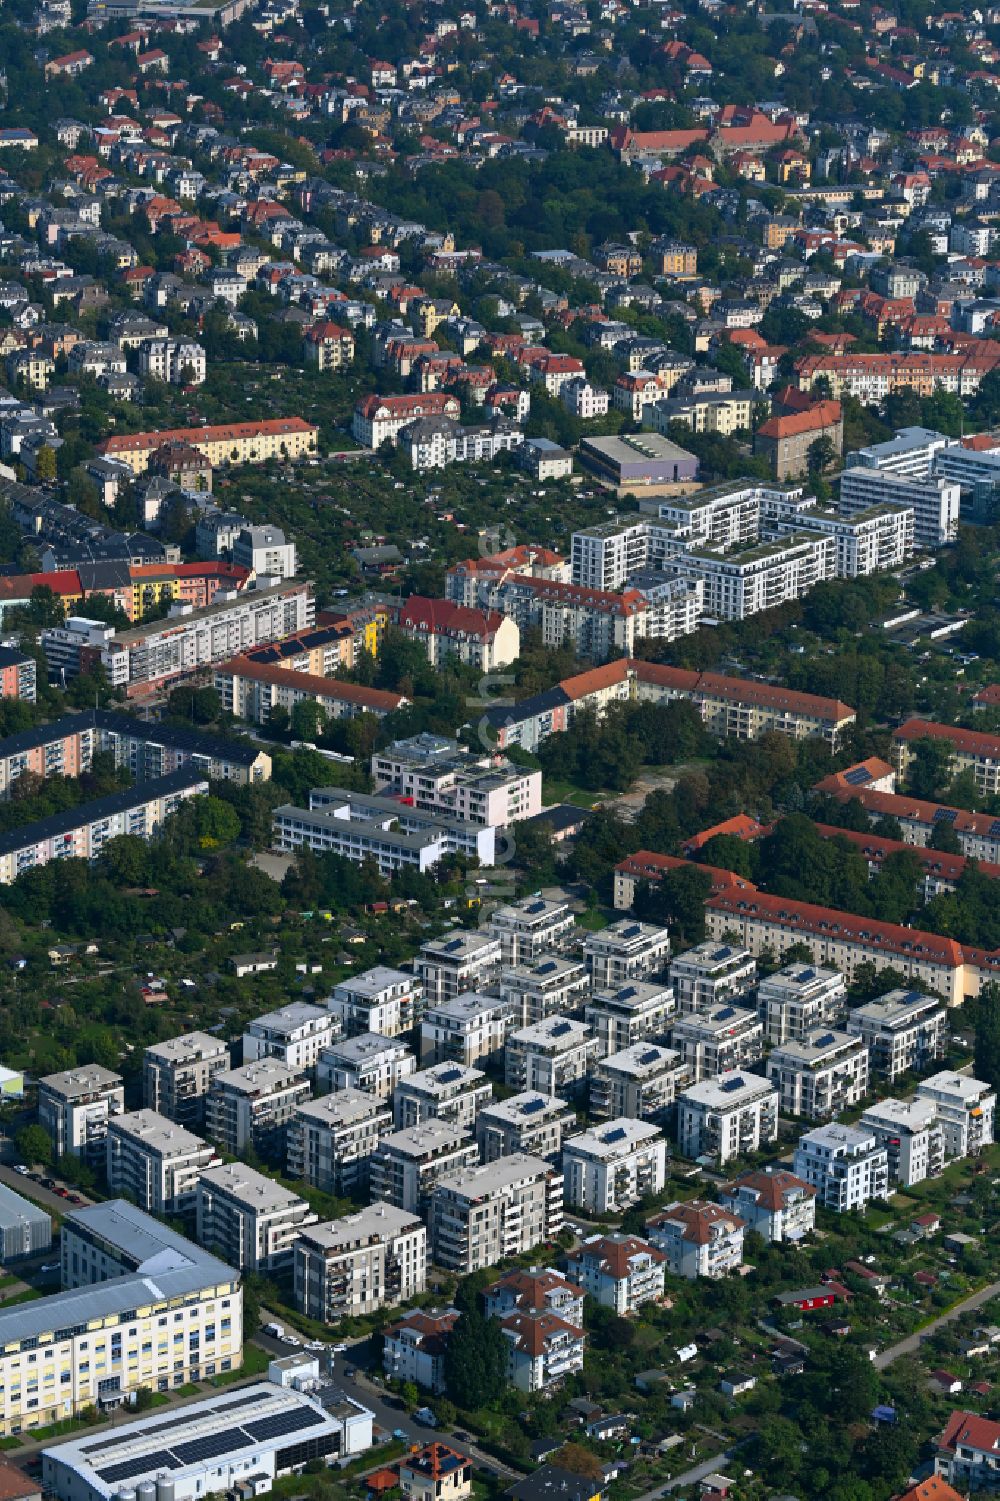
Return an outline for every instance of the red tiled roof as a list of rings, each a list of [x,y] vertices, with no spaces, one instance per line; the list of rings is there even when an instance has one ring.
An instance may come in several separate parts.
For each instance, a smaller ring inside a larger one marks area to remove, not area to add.
[[[965,959],[961,945],[954,940],[904,926],[892,924],[818,905],[756,891],[752,893],[720,893],[708,898],[705,909],[730,914],[737,918],[758,918],[782,926],[786,931],[816,934],[843,943],[860,943],[875,951],[903,956],[955,968],[961,967]]]
[[[974,1449],[994,1454],[1000,1449],[1000,1423],[967,1412],[955,1410],[951,1415],[937,1442],[939,1449],[954,1451],[959,1444]]]
[[[99,452],[112,455],[125,452],[138,452],[159,447],[168,442],[184,442],[196,447],[199,442],[229,441],[262,436],[277,436],[294,433],[317,432],[316,427],[298,416],[218,425],[210,425],[155,432],[146,432],[113,436],[106,439],[98,445]]]
[[[216,667],[214,671],[220,674],[295,688],[327,698],[336,699],[378,712],[392,712],[408,702],[403,695],[321,676],[253,661],[246,657],[236,657]]]
[[[842,420],[842,411],[840,403],[832,400],[822,400],[807,409],[784,416],[773,417],[764,422],[757,430],[758,434],[766,438],[782,439],[832,426]]]
[[[1000,759],[1000,737],[982,732],[960,728],[916,718],[907,721],[893,732],[893,742],[910,742],[928,739],[949,741],[959,751],[969,755],[983,757],[993,760]]]
[[[756,1205],[775,1214],[785,1208],[785,1195],[791,1190],[796,1190],[808,1197],[815,1197],[817,1190],[812,1186],[787,1169],[775,1168],[768,1170],[753,1170],[745,1172],[733,1182],[723,1187],[722,1193],[733,1196],[742,1189],[749,1189],[754,1193]]]
[[[674,1203],[647,1221],[649,1227],[662,1227],[672,1223],[679,1223],[682,1227],[681,1238],[693,1244],[706,1245],[711,1242],[713,1227],[718,1226],[727,1231],[735,1231],[745,1228],[745,1222],[737,1215],[717,1204],[700,1200]]]
[[[694,869],[707,873],[712,879],[712,893],[731,887],[748,890],[756,889],[753,883],[731,871],[712,865],[694,862],[684,858],[640,850],[627,857],[615,867],[616,872],[639,879],[658,881],[664,871],[678,869]]]
[[[867,774],[867,781],[871,782],[882,779],[893,774],[894,770],[890,763],[875,757],[870,757],[838,772],[832,773],[817,784],[815,790],[827,792],[867,785],[860,777],[862,770]]]
[[[544,1354],[547,1342],[551,1337],[565,1332],[582,1340],[584,1331],[551,1312],[515,1312],[501,1319],[501,1328],[513,1335],[516,1345],[533,1358]]]
[[[584,1296],[584,1290],[550,1268],[535,1271],[513,1270],[502,1277],[487,1291],[492,1294],[502,1289],[516,1295],[518,1307],[528,1310],[543,1310],[547,1308],[546,1295],[554,1289],[564,1290],[578,1299]]]
[[[457,604],[450,601],[420,596],[411,596],[398,614],[401,627],[427,631],[433,634],[458,634],[485,639],[494,636],[506,617],[498,612],[482,610]]]
[[[599,1261],[602,1269],[617,1280],[628,1276],[631,1262],[636,1255],[648,1255],[655,1263],[667,1260],[664,1254],[641,1238],[633,1236],[606,1236],[586,1242],[567,1258],[570,1263],[577,1260],[594,1259]]]
[[[823,839],[830,840],[841,838],[856,846],[869,862],[880,864],[892,854],[905,852],[915,857],[929,876],[936,876],[948,882],[957,883],[969,862],[965,856],[940,852],[929,847],[916,847],[903,841],[879,837],[871,833],[815,823],[816,830]],[[992,879],[1000,878],[1000,865],[987,862],[978,862],[978,871]]]
[[[751,842],[761,836],[765,831],[765,826],[749,816],[741,813],[705,829],[686,840],[683,847],[688,852],[697,852],[714,837],[722,835],[731,835],[745,842]]]

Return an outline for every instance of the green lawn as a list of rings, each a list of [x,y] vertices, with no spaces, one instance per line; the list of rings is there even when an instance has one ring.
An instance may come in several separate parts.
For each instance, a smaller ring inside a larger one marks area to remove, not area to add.
[[[596,908],[577,914],[576,919],[577,925],[591,932],[602,930],[619,915],[607,909]]]

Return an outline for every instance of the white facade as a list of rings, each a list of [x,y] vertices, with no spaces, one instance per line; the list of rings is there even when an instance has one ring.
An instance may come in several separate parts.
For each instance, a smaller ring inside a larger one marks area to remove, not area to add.
[[[725,1003],[703,1011],[690,1012],[675,1019],[671,1031],[671,1041],[693,1082],[713,1078],[730,1070],[753,1067],[763,1056],[763,1027],[755,1011]]]
[[[121,1076],[95,1063],[44,1077],[38,1081],[38,1122],[48,1133],[52,1141],[54,1157],[69,1155],[99,1161],[103,1159],[108,1121],[124,1112],[124,1088]]]
[[[793,963],[785,966],[761,982],[758,988],[757,1003],[768,1041],[777,1045],[800,1040],[816,1026],[836,1024],[843,1016],[846,1005],[847,985],[845,977],[837,970],[820,968],[808,963]]]
[[[890,1183],[908,1187],[937,1176],[943,1171],[946,1162],[944,1128],[938,1114],[937,1105],[929,1100],[904,1100],[891,1098],[879,1101],[864,1111],[859,1123],[862,1128],[871,1131],[887,1153]]]
[[[311,1091],[306,1078],[276,1058],[264,1058],[218,1074],[212,1078],[206,1102],[206,1133],[230,1155],[239,1155],[247,1146],[279,1157],[283,1152],[287,1126],[299,1105],[309,1099]]]
[[[482,1166],[442,1177],[432,1190],[429,1226],[433,1260],[444,1269],[463,1276],[525,1252],[534,1246],[554,1238],[562,1228],[563,1180],[551,1164],[524,1154],[514,1154]]]
[[[668,1271],[691,1280],[702,1277],[717,1279],[738,1270],[743,1260],[744,1222],[737,1214],[718,1205],[700,1200],[676,1202],[656,1214],[649,1224],[648,1232],[651,1243],[666,1255]]]
[[[895,990],[851,1011],[847,1021],[847,1030],[863,1039],[870,1052],[872,1070],[890,1082],[911,1070],[921,1071],[944,1056],[948,1027],[946,1009],[940,1001],[917,991]]]
[[[530,963],[506,968],[501,972],[500,988],[501,998],[513,1008],[513,1023],[515,1027],[533,1025],[550,1017],[576,1009],[582,1002],[589,989],[586,971],[582,961],[557,954],[544,953]]]
[[[656,1125],[620,1116],[566,1140],[563,1147],[563,1169],[566,1204],[593,1214],[619,1213],[644,1197],[662,1192],[666,1171],[666,1141]]]
[[[479,1113],[476,1120],[476,1138],[482,1161],[489,1162],[506,1155],[519,1152],[552,1161],[559,1161],[566,1132],[576,1127],[576,1114],[570,1105],[556,1096],[529,1089],[494,1103],[487,1104]]]
[[[675,1009],[675,997],[671,986],[661,982],[625,982],[612,989],[602,990],[595,988],[585,1008],[585,1021],[596,1037],[598,1055],[605,1057],[643,1041],[665,1037],[669,1031]]]
[[[770,1243],[798,1242],[815,1229],[816,1199],[817,1195],[814,1187],[782,1166],[769,1166],[762,1170],[749,1171],[719,1191],[720,1202],[743,1220],[747,1228],[758,1233]]]
[[[328,1010],[302,1002],[293,1002],[277,1011],[266,1014],[249,1023],[244,1031],[242,1043],[244,1064],[266,1058],[275,1058],[299,1074],[315,1070],[321,1050],[332,1042],[334,1033],[334,1018]]]
[[[887,1152],[874,1133],[867,1129],[830,1123],[806,1133],[799,1139],[793,1159],[793,1172],[817,1189],[818,1204],[836,1212],[862,1209],[873,1200],[889,1198],[890,1190]]]
[[[300,1230],[318,1219],[305,1200],[273,1179],[241,1163],[229,1163],[201,1171],[196,1184],[196,1219],[198,1243],[219,1256],[226,1263],[244,1270],[274,1272],[291,1265],[292,1248]]]
[[[500,940],[502,964],[514,966],[529,964],[545,953],[563,951],[572,941],[576,926],[574,916],[567,903],[529,897],[499,908],[491,915],[489,929],[491,935]]]
[[[686,1076],[677,1050],[646,1042],[639,1042],[597,1061],[590,1083],[590,1112],[593,1118],[605,1120],[623,1116],[646,1120],[657,1120],[667,1112],[675,1099],[679,1081]]]
[[[678,1010],[682,1015],[692,1011],[702,1011],[730,1002],[737,1002],[755,987],[757,976],[757,963],[747,950],[727,944],[706,941],[675,957],[670,964],[670,981],[675,993]]]
[[[381,1137],[391,1130],[392,1113],[387,1104],[370,1095],[349,1088],[299,1105],[288,1126],[287,1143],[287,1162],[290,1176],[302,1179],[317,1189],[334,1194],[348,1194],[367,1188],[370,1160]]]
[[[951,1158],[977,1155],[995,1141],[994,1128],[996,1094],[989,1085],[970,1076],[948,1071],[943,1071],[917,1083],[917,1098],[929,1101],[936,1106],[944,1130],[946,1155]]]
[[[366,1315],[384,1306],[405,1302],[426,1289],[427,1229],[414,1214],[377,1201],[354,1215],[306,1228],[297,1239],[294,1249],[295,1305],[307,1316],[325,1323],[336,1323],[341,1317]]]
[[[420,1032],[421,1063],[426,1066],[451,1061],[470,1066],[501,1052],[511,1027],[514,1009],[501,998],[465,991],[454,997],[428,1006],[421,1023]]]
[[[505,1083],[515,1091],[532,1090],[545,1095],[573,1095],[582,1088],[598,1046],[588,1025],[557,1015],[532,1026],[516,1030],[509,1035],[505,1050]]]
[[[397,1130],[432,1119],[447,1121],[466,1130],[473,1130],[478,1111],[492,1099],[492,1085],[481,1070],[453,1063],[443,1063],[419,1070],[405,1078],[396,1086],[393,1096],[394,1123]]]
[[[666,965],[670,951],[669,930],[629,919],[622,919],[588,935],[584,944],[587,967],[595,990],[611,989],[656,974]]]
[[[666,1264],[665,1254],[645,1240],[635,1236],[613,1234],[588,1238],[567,1256],[567,1269],[572,1279],[600,1304],[623,1316],[634,1313],[645,1304],[663,1298]]]
[[[108,1184],[114,1193],[127,1195],[143,1209],[164,1217],[182,1213],[194,1206],[196,1184],[203,1170],[219,1165],[219,1159],[213,1147],[195,1134],[148,1109],[118,1116],[109,1121],[106,1142],[106,1176]]]
[[[204,383],[207,373],[207,359],[205,349],[194,340],[175,338],[155,338],[140,343],[138,351],[140,373],[167,384],[198,385]]]
[[[340,1020],[345,1037],[373,1033],[392,1038],[411,1029],[420,1014],[423,997],[423,987],[413,975],[384,966],[378,966],[337,985],[326,1003],[328,1009]]]
[[[698,1083],[678,1096],[678,1141],[681,1152],[690,1158],[712,1157],[721,1165],[735,1157],[755,1152],[777,1137],[778,1119],[778,1093],[769,1080],[745,1071],[735,1071]]]
[[[425,1214],[431,1190],[439,1178],[444,1174],[478,1165],[480,1158],[476,1142],[470,1134],[451,1122],[433,1119],[382,1136],[372,1156],[370,1166],[370,1192],[373,1199],[383,1201],[414,1214]]]
[[[815,1120],[824,1120],[858,1104],[869,1091],[869,1056],[867,1047],[861,1039],[848,1033],[819,1027],[812,1029],[800,1040],[790,1041],[774,1049],[768,1058],[767,1073],[779,1091],[779,1107],[784,1113]]]
[[[456,929],[437,938],[426,940],[414,961],[414,971],[422,987],[427,1005],[452,999],[466,991],[489,990],[499,975],[502,951],[499,939],[485,932]]]
[[[960,484],[937,477],[913,479],[862,464],[853,464],[844,469],[841,478],[840,507],[847,517],[876,505],[890,504],[911,507],[914,514],[914,547],[933,549],[952,543],[957,537],[960,502]]]
[[[348,1088],[362,1091],[382,1100],[390,1100],[397,1084],[416,1070],[416,1057],[400,1039],[373,1033],[362,1033],[332,1044],[321,1051],[316,1070],[316,1081],[319,1092],[334,1092]]]
[[[220,1038],[201,1032],[192,1032],[147,1047],[144,1053],[143,1070],[144,1102],[146,1107],[188,1128],[200,1127],[204,1121],[205,1103],[211,1080],[216,1073],[229,1069],[231,1060],[228,1048]]]

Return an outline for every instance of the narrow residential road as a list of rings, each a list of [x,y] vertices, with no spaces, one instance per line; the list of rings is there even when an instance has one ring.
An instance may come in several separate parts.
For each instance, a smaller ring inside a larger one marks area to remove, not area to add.
[[[876,1355],[874,1364],[877,1369],[885,1369],[901,1356],[918,1352],[922,1339],[958,1318],[963,1313],[979,1308],[1000,1294],[1000,1280],[977,1291],[914,1333]]]
[[[705,1460],[676,1476],[665,1484],[639,1498],[638,1501],[653,1501],[665,1493],[699,1483],[706,1476],[722,1469],[733,1458],[736,1446]]]

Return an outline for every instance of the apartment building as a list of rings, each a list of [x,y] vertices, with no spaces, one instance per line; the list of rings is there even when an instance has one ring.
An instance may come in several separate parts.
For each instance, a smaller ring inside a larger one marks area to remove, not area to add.
[[[562,1161],[566,1204],[592,1214],[620,1213],[643,1198],[663,1191],[666,1173],[666,1142],[659,1127],[651,1123],[619,1116],[564,1141]]]
[[[537,1090],[527,1089],[504,1100],[488,1104],[479,1112],[476,1121],[476,1138],[482,1162],[491,1162],[502,1156],[521,1153],[555,1162],[559,1160],[566,1134],[576,1126],[576,1113],[570,1105],[556,1096],[543,1094]]]
[[[97,1064],[90,1064],[40,1078],[38,1082],[38,1123],[51,1137],[54,1157],[74,1156],[99,1165],[103,1164],[108,1122],[124,1112],[124,1084],[120,1075]]]
[[[114,435],[98,443],[98,452],[104,457],[119,460],[129,466],[135,475],[143,475],[157,450],[167,444],[184,444],[195,449],[205,457],[214,469],[232,464],[261,463],[271,458],[294,459],[316,454],[319,428],[297,416],[155,432]]]
[[[641,1041],[597,1061],[590,1082],[590,1115],[598,1120],[608,1120],[623,1116],[660,1123],[674,1103],[679,1083],[687,1077],[677,1050]]]
[[[422,988],[426,1005],[442,1003],[468,991],[489,991],[499,977],[502,954],[501,940],[491,934],[479,931],[456,929],[435,939],[430,939],[423,943],[414,961],[415,975]]]
[[[632,1314],[648,1303],[658,1301],[664,1294],[666,1257],[664,1253],[640,1237],[616,1234],[588,1237],[566,1257],[568,1275],[603,1307],[609,1308],[622,1317]]]
[[[389,1134],[392,1124],[392,1112],[388,1104],[360,1091],[345,1089],[336,1093],[300,1102],[287,1125],[287,1162],[290,1175],[303,1180],[321,1191],[338,1195],[349,1195],[367,1190],[371,1158],[382,1136]]]
[[[710,1157],[721,1166],[733,1158],[760,1150],[778,1136],[778,1098],[776,1089],[769,1079],[744,1071],[735,1071],[693,1085],[678,1096],[678,1142],[681,1153],[689,1158]]]
[[[728,1004],[723,1004],[707,1010],[692,1012],[674,1019],[671,1031],[671,1043],[677,1049],[681,1063],[692,1082],[713,1078],[735,1069],[751,1068],[762,1059],[764,1048],[763,1027],[756,1012]]]
[[[585,1337],[582,1325],[575,1325],[555,1313],[542,1311],[518,1311],[502,1318],[500,1322],[501,1331],[507,1344],[509,1382],[515,1389],[526,1392],[550,1392],[568,1377],[583,1370]]]
[[[783,1113],[815,1120],[825,1120],[861,1102],[869,1088],[869,1050],[862,1039],[847,1032],[818,1027],[807,1031],[802,1039],[789,1041],[774,1048],[768,1057],[767,1074],[778,1090],[780,1108]]]
[[[576,1010],[589,992],[589,983],[584,962],[557,954],[545,953],[529,963],[521,964],[501,970],[500,991],[502,1000],[512,1009],[513,1027],[534,1025],[551,1017]]]
[[[967,1075],[944,1070],[917,1084],[917,1099],[931,1102],[936,1108],[944,1130],[945,1152],[948,1159],[978,1155],[995,1140],[995,1128],[996,1092],[986,1083]]]
[[[455,1309],[426,1311],[417,1309],[410,1312],[384,1330],[383,1368],[387,1377],[401,1381],[411,1381],[434,1394],[445,1391],[444,1358],[448,1337],[459,1315]]]
[[[659,973],[666,965],[670,952],[670,937],[667,929],[629,919],[621,919],[600,930],[588,934],[584,943],[585,962],[594,990],[614,989]]]
[[[495,995],[485,995],[469,991],[427,1006],[420,1027],[420,1049],[421,1063],[426,1066],[453,1061],[469,1067],[497,1055],[503,1048],[514,1018],[514,1006]]]
[[[478,1113],[492,1098],[492,1085],[481,1070],[453,1063],[443,1063],[413,1072],[398,1083],[393,1094],[394,1123],[397,1130],[416,1125],[429,1120],[445,1121],[467,1131],[473,1131]]]
[[[163,1217],[183,1214],[194,1208],[196,1183],[202,1172],[219,1164],[220,1160],[214,1148],[200,1137],[151,1110],[142,1110],[116,1116],[108,1122],[105,1175],[112,1192],[126,1195],[143,1209]]]
[[[834,397],[840,399],[845,393],[856,396],[866,405],[878,404],[895,391],[906,390],[929,396],[938,388],[964,396],[975,394],[983,377],[993,366],[996,358],[972,353],[950,355],[915,352],[828,354],[802,357],[795,362],[796,379],[800,389],[809,390],[824,376]]]
[[[936,1441],[936,1453],[934,1459],[934,1474],[948,1483],[949,1488],[960,1486],[969,1492],[995,1493],[1000,1486],[1000,1464],[997,1459],[1000,1448],[1000,1423],[967,1411],[955,1410],[951,1414],[943,1431]],[[936,1494],[943,1481],[929,1479],[925,1484],[928,1490],[934,1485]],[[945,1494],[942,1501],[951,1501],[951,1496]]]
[[[757,963],[748,951],[728,944],[706,941],[671,959],[669,974],[680,1016],[690,1012],[709,1010],[728,1003],[737,1003],[754,989],[757,981]]]
[[[446,1271],[464,1276],[529,1251],[532,1247],[555,1238],[562,1227],[563,1179],[550,1163],[524,1154],[513,1154],[484,1165],[442,1177],[431,1190],[429,1232],[434,1262]]]
[[[422,811],[448,813],[475,824],[504,827],[519,820],[537,815],[542,810],[540,770],[516,766],[498,754],[474,754],[451,739],[426,732],[398,741],[372,754],[371,767],[374,791],[408,799]]]
[[[667,1037],[675,1010],[675,997],[671,986],[661,982],[628,982],[607,990],[594,989],[584,1011],[586,1025],[592,1029],[597,1043],[597,1055],[606,1057],[640,1042]]]
[[[213,685],[220,696],[223,710],[253,724],[267,725],[275,709],[290,714],[301,703],[316,704],[328,719],[351,719],[366,713],[381,719],[403,707],[407,701],[403,695],[301,670],[293,664],[280,665],[248,655],[240,655],[218,663],[213,673]],[[303,632],[291,632],[300,637]]]
[[[303,1076],[277,1059],[267,1058],[217,1073],[211,1081],[206,1102],[206,1133],[227,1153],[238,1156],[249,1146],[262,1155],[276,1161],[283,1160],[287,1126],[299,1105],[310,1098],[310,1086]]]
[[[466,1131],[451,1122],[433,1119],[382,1135],[370,1159],[370,1193],[373,1200],[381,1200],[414,1214],[426,1215],[431,1190],[440,1177],[446,1174],[479,1165],[480,1155],[475,1139]]]
[[[221,1039],[207,1033],[195,1031],[146,1047],[143,1058],[143,1100],[147,1108],[188,1129],[199,1129],[204,1126],[206,1100],[211,1081],[217,1073],[231,1068],[229,1049]]]
[[[351,1089],[369,1094],[381,1100],[390,1101],[397,1084],[416,1070],[417,1062],[414,1053],[399,1039],[374,1033],[363,1033],[335,1043],[321,1050],[316,1069],[317,1087],[320,1093]]]
[[[946,1157],[944,1128],[935,1101],[918,1098],[910,1100],[889,1098],[877,1102],[865,1110],[859,1121],[860,1127],[871,1132],[887,1154],[890,1185],[909,1187],[939,1175],[944,1169]]]
[[[685,1202],[675,1202],[648,1221],[647,1232],[651,1243],[665,1255],[669,1272],[689,1279],[706,1278],[717,1279],[739,1270],[742,1265],[745,1222],[734,1211],[707,1201],[695,1199]]]
[[[366,1315],[386,1306],[402,1303],[426,1290],[427,1229],[414,1214],[377,1201],[354,1215],[304,1228],[294,1245],[294,1294],[296,1307],[308,1317],[326,1324],[335,1324],[345,1317]]]
[[[561,1272],[551,1268],[533,1268],[527,1271],[515,1269],[506,1273],[484,1292],[484,1306],[487,1317],[503,1318],[518,1312],[538,1312],[553,1313],[575,1325],[583,1326],[584,1290]]]
[[[872,1070],[890,1083],[909,1071],[922,1071],[944,1056],[947,1039],[947,1010],[938,1000],[920,992],[899,989],[889,992],[875,1000],[849,1011],[846,1030],[862,1039],[869,1050]]]
[[[761,1170],[750,1170],[722,1188],[719,1193],[720,1204],[742,1219],[747,1229],[760,1235],[771,1244],[799,1242],[814,1230],[817,1192],[813,1186],[782,1166],[769,1166]]]
[[[339,982],[326,1002],[327,1009],[340,1020],[343,1033],[348,1038],[374,1033],[392,1038],[409,1031],[419,1019],[423,1002],[423,986],[415,976],[389,967],[377,966],[355,977]]]
[[[291,1269],[294,1242],[302,1229],[317,1222],[319,1216],[311,1210],[308,1202],[273,1179],[239,1162],[203,1169],[197,1180],[195,1200],[197,1243],[214,1253],[231,1266],[268,1275]]]
[[[985,795],[996,795],[1000,788],[1000,736],[914,718],[907,721],[892,732],[890,751],[894,767],[900,779],[906,781],[916,756],[916,748],[921,741],[930,739],[946,745],[950,751],[950,770],[953,775],[971,771],[978,791]]]
[[[333,1041],[336,1023],[332,1013],[325,1008],[302,1002],[292,1002],[277,1010],[257,1018],[249,1023],[244,1030],[242,1042],[244,1064],[268,1058],[276,1059],[297,1074],[311,1073],[316,1069],[321,1051]]]
[[[793,1173],[816,1188],[818,1204],[835,1212],[862,1210],[873,1200],[889,1198],[890,1191],[887,1150],[870,1129],[833,1123],[813,1129],[800,1137],[793,1158]]]
[[[484,868],[494,865],[497,845],[496,830],[463,822],[451,816],[418,812],[390,797],[375,797],[342,787],[328,786],[311,788],[308,809],[292,804],[279,805],[272,813],[273,848],[286,854],[305,848],[317,854],[334,853],[355,863],[374,862],[383,876],[389,878],[406,868],[426,873],[451,856],[476,859]]]
[[[953,542],[957,539],[961,491],[959,483],[937,476],[915,479],[854,462],[858,454],[848,456],[848,465],[841,474],[840,511],[849,518],[877,506],[890,505],[909,508],[913,513],[913,546],[918,549],[936,549]]]
[[[501,945],[501,961],[506,967],[530,964],[544,954],[564,951],[572,942],[576,927],[574,914],[567,903],[528,897],[497,909],[490,917],[489,932]]]
[[[838,460],[843,450],[843,415],[840,402],[832,400],[820,400],[806,410],[768,418],[758,428],[754,436],[754,450],[767,460],[775,477],[779,482],[800,477],[809,471],[813,444],[825,438],[829,441]]]
[[[207,371],[207,362],[205,349],[194,340],[177,338],[155,338],[143,342],[138,349],[139,369],[141,375],[155,379],[166,384],[189,385],[199,385],[205,382]]]
[[[37,672],[37,664],[34,658],[13,647],[1,647],[0,652],[0,698],[18,700],[32,703],[36,702]]]
[[[791,1041],[800,1041],[816,1027],[835,1025],[843,1019],[847,998],[847,985],[843,975],[838,971],[794,961],[760,982],[757,993],[757,1006],[768,1042],[779,1046]]]
[[[573,1098],[582,1090],[597,1052],[597,1044],[589,1025],[561,1016],[555,1016],[529,1027],[518,1029],[508,1035],[504,1056],[506,1086],[516,1091],[532,1090],[542,1094]]]

